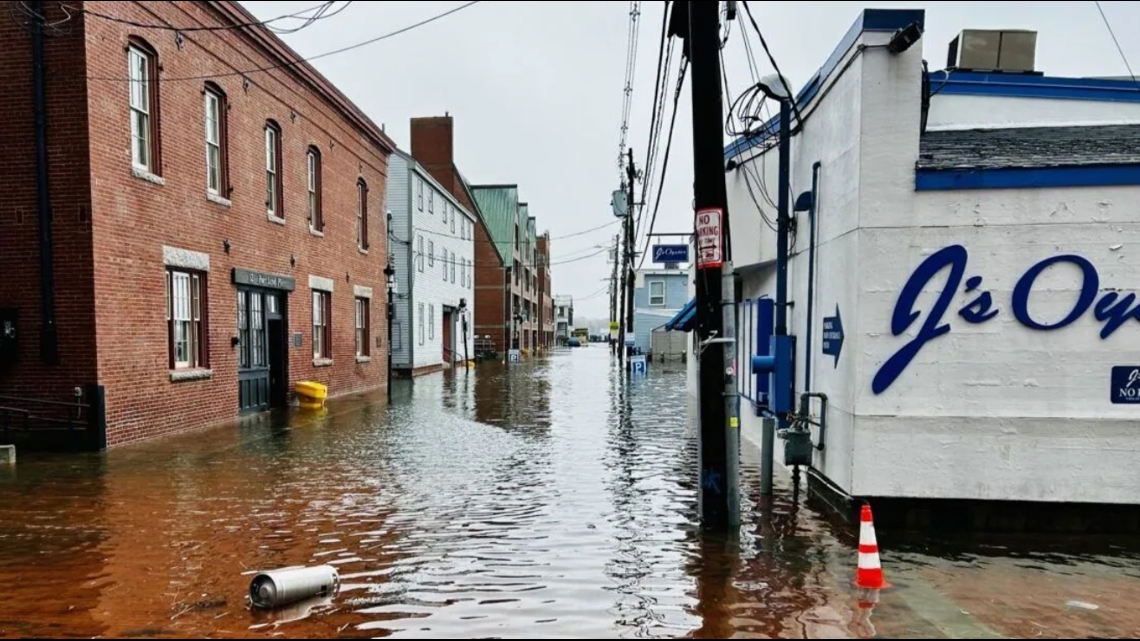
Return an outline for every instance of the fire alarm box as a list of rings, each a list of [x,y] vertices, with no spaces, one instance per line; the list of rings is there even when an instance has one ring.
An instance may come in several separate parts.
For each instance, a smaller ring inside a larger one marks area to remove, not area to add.
[[[18,333],[18,310],[13,308],[0,308],[0,367],[13,365],[17,362],[19,353]]]

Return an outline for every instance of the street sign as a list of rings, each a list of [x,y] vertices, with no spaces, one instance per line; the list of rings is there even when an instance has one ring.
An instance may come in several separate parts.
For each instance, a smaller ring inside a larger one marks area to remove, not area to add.
[[[708,208],[697,211],[697,222],[696,227],[698,259],[697,263],[698,269],[713,268],[723,267],[723,242],[722,223],[723,213],[720,208]]]
[[[635,355],[630,357],[629,363],[631,372],[634,375],[645,375],[647,372],[646,357],[643,355]]]
[[[508,359],[510,363],[516,363],[520,362],[521,358],[520,350],[514,349],[508,351]]]
[[[844,332],[838,306],[837,304],[835,317],[823,317],[823,329],[822,352],[826,355],[834,356],[835,368],[837,366],[844,340]]]
[[[1113,366],[1111,374],[1111,403],[1116,404],[1140,404],[1140,366]]]
[[[689,249],[688,245],[678,244],[673,245],[655,245],[653,248],[653,262],[658,263],[684,263],[689,261]]]

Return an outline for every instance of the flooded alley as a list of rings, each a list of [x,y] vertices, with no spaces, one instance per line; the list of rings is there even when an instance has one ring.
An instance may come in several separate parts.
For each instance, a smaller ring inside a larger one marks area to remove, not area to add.
[[[1140,597],[1140,558],[1126,551],[1078,556],[960,547],[949,552],[883,550],[884,569],[893,586],[871,612],[851,587],[856,555],[854,538],[806,506],[783,477],[774,508],[761,511],[756,493],[758,454],[744,447],[745,519],[737,544],[702,537],[696,528],[695,443],[683,369],[652,368],[648,376],[625,386],[605,347],[591,346],[512,366],[485,364],[475,370],[426,377],[396,389],[393,410],[378,396],[335,400],[322,416],[262,417],[231,426],[89,456],[22,456],[17,469],[0,468],[0,579],[8,586],[0,636],[110,637],[587,638],[640,637],[759,638],[895,638],[1108,637],[1140,633],[1132,601]],[[249,611],[246,594],[255,570],[321,563],[337,565],[343,585],[336,597],[267,613]]]

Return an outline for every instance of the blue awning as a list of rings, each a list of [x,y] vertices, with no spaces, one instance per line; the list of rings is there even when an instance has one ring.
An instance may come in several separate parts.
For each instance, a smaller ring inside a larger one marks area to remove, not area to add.
[[[696,309],[696,301],[695,298],[689,301],[673,318],[664,325],[665,331],[679,331],[688,332],[692,330],[695,321]]]

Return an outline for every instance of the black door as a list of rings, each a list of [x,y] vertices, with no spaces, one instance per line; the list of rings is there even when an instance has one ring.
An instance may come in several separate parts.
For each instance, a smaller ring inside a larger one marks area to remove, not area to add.
[[[288,402],[288,334],[285,321],[286,316],[282,309],[276,314],[267,314],[270,376],[270,402],[273,407],[285,407]],[[284,303],[282,296],[279,300]]]
[[[269,408],[271,400],[270,393],[271,388],[270,353],[279,350],[270,350],[267,323],[267,306],[271,305],[276,307],[277,296],[260,290],[242,288],[237,291],[237,319],[239,342],[239,366],[238,370],[239,390],[239,408],[241,413],[250,413],[263,411]]]

